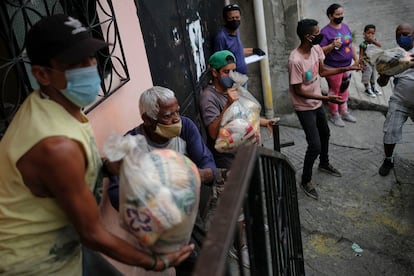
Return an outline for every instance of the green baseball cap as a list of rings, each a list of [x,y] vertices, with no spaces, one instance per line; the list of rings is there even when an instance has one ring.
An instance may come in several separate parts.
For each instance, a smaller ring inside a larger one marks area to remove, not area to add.
[[[221,50],[223,51],[218,51],[211,55],[209,59],[209,63],[211,67],[212,68],[217,70],[227,65],[232,63],[236,63],[236,59],[233,53],[227,50]]]

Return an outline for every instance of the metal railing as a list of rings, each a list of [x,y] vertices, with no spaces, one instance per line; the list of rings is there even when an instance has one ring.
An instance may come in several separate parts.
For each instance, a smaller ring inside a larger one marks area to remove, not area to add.
[[[270,275],[304,275],[304,264],[297,196],[295,174],[295,170],[286,157],[279,152],[256,146],[250,146],[238,151],[232,166],[228,181],[218,203],[217,208],[192,275],[201,276],[231,274],[227,262],[227,257],[229,249],[232,245],[235,235],[239,210],[243,207],[245,218],[245,230],[250,262],[250,270],[245,270],[239,261],[239,271],[240,275],[250,274],[263,276]]]

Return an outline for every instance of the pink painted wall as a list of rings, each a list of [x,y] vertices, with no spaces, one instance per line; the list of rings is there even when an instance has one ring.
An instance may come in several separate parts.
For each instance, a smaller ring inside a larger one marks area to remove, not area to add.
[[[102,155],[102,145],[111,132],[124,133],[138,124],[142,121],[139,115],[138,104],[138,100],[141,93],[146,89],[152,86],[152,81],[140,26],[135,5],[133,0],[124,0],[122,1],[112,1],[114,8],[128,69],[130,76],[130,80],[115,93],[88,114],[88,117],[93,127],[99,148]]]
[[[88,114],[88,117],[93,127],[99,148],[103,157],[102,146],[109,134],[115,132],[122,134],[142,122],[139,114],[138,105],[138,101],[139,97],[144,90],[152,86],[152,81],[143,39],[134,1],[135,0],[123,0],[121,1],[112,1],[114,7],[121,39],[130,76],[130,80],[115,93]],[[133,244],[136,243],[135,239],[120,227],[118,213],[113,208],[110,203],[106,192],[107,182],[104,182],[103,196],[100,206],[101,221],[110,232]],[[120,271],[123,275],[136,276],[175,275],[175,271],[172,267],[163,274],[150,271],[146,271],[142,268],[123,264],[103,255],[106,259]]]

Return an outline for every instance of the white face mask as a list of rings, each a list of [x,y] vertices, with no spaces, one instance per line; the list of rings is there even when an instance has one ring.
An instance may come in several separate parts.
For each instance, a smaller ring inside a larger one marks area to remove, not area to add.
[[[179,122],[174,124],[168,125],[157,123],[155,131],[155,133],[165,138],[170,139],[174,137],[176,137],[180,135],[182,126],[181,119]]]

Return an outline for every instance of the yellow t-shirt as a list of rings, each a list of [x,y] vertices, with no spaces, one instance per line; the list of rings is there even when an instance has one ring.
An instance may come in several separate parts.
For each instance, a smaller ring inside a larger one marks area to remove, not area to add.
[[[92,129],[85,116],[84,122],[80,122],[68,113],[62,106],[51,100],[42,98],[39,91],[34,91],[28,97],[17,112],[0,143],[0,264],[0,275],[48,275],[52,274],[67,275],[81,275],[81,251],[79,237],[67,217],[54,198],[34,196],[24,183],[21,175],[16,166],[17,161],[36,144],[43,139],[53,136],[65,136],[77,141],[83,146],[87,159],[87,170],[85,176],[85,180],[91,190],[94,188],[101,162]]]

